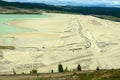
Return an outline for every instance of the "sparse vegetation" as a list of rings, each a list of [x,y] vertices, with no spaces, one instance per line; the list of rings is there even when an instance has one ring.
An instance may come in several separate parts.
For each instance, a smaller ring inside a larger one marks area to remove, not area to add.
[[[46,73],[37,74],[37,78],[36,75],[32,75],[26,74],[27,75],[20,74],[16,74],[16,76],[10,75],[2,75],[4,76],[0,75],[0,80],[120,80],[120,71],[119,69],[115,69],[113,70],[104,70],[94,71],[96,70],[92,71],[81,71],[83,72],[79,71],[73,72],[59,73],[47,74],[49,73],[45,74]]]
[[[25,75],[25,73],[23,71],[21,74]]]
[[[8,49],[12,50],[17,49],[13,46],[0,46],[0,49]]]
[[[102,19],[110,20],[113,21],[120,22],[120,18],[114,16],[102,15],[92,15],[95,17]]]

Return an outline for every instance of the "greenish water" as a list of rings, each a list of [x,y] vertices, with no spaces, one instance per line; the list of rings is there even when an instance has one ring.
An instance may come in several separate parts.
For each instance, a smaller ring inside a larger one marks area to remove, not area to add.
[[[32,31],[34,30],[23,28],[13,26],[7,25],[4,23],[14,20],[19,20],[24,19],[28,18],[26,19],[31,18],[45,18],[50,16],[45,15],[41,15],[27,14],[0,14],[0,34],[7,34],[12,33],[16,33],[27,32]]]
[[[5,38],[4,41],[4,43],[8,45],[12,45],[14,43],[12,43],[14,39],[15,38]]]

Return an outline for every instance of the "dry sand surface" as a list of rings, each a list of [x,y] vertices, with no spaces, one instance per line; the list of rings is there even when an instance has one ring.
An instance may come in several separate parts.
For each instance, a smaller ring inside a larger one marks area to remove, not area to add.
[[[54,69],[54,71],[57,71],[57,66],[60,62],[61,63],[65,66],[63,67],[68,67],[68,69],[74,69],[79,64],[81,64],[83,70],[89,69],[92,70],[97,68],[98,66],[102,69],[105,69],[120,68],[120,63],[119,65],[120,59],[120,33],[119,35],[120,29],[120,23],[112,21],[100,19],[95,17],[82,15],[62,14],[57,14],[53,13],[55,14],[46,14],[51,16],[47,18],[36,18],[20,20],[13,21],[6,23],[9,25],[26,28],[33,29],[33,31],[31,32],[5,34],[0,35],[2,38],[0,41],[1,43],[3,38],[13,38],[12,44],[10,44],[16,47],[16,49],[14,50],[0,50],[0,72],[1,74],[6,73],[12,73],[12,69],[14,68],[15,69],[17,73],[25,72],[29,72],[31,69],[36,68],[41,72],[49,72],[49,70]]]

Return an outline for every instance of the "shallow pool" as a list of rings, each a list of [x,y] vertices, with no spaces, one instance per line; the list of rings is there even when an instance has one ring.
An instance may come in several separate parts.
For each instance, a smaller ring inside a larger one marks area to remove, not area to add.
[[[27,14],[0,14],[0,34],[4,34],[15,33],[27,32],[34,31],[30,29],[23,28],[12,26],[5,24],[6,23],[13,20],[19,20],[29,18],[45,18],[50,16],[45,15],[41,15]]]

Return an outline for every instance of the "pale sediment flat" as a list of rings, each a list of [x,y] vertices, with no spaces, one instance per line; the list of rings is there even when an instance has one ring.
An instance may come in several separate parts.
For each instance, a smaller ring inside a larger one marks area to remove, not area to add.
[[[6,23],[7,25],[19,27],[29,29],[33,29],[34,31],[23,32],[19,33],[1,34],[0,33],[1,38],[0,42],[4,42],[4,38],[15,38],[13,39],[12,44],[8,43],[14,46],[18,49],[14,50],[0,50],[1,51],[0,55],[1,55],[0,61],[2,65],[0,67],[0,73],[11,73],[13,68],[19,73],[24,72],[29,72],[31,69],[36,68],[41,72],[49,72],[49,70],[54,69],[54,71],[57,71],[57,66],[60,62],[61,63],[65,66],[63,67],[68,67],[69,69],[73,69],[77,67],[78,64],[82,64],[81,65],[84,70],[88,69],[93,70],[97,68],[98,66],[102,69],[105,69],[120,68],[120,63],[119,65],[120,59],[120,54],[119,56],[120,50],[120,33],[119,35],[120,29],[120,22],[116,22],[97,18],[92,16],[81,15],[65,14],[59,14],[51,13],[45,15],[50,15],[50,17],[42,18],[27,18],[22,20],[18,20],[10,21]]]

